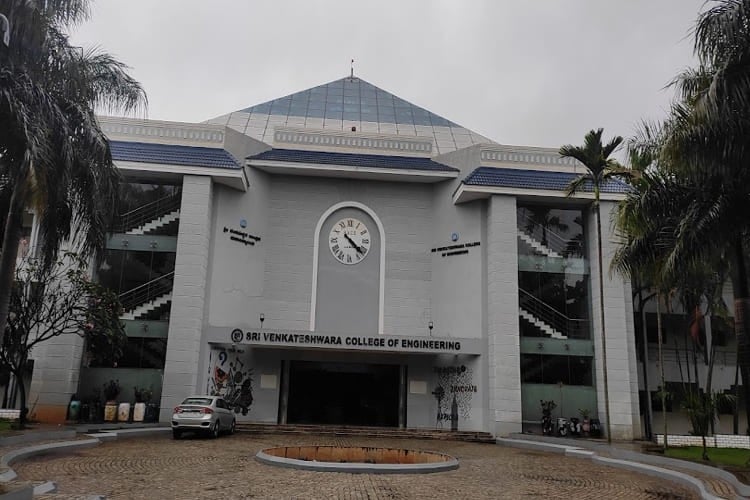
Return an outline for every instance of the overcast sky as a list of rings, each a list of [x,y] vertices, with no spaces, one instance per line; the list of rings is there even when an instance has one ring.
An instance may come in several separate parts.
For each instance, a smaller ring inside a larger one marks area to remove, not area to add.
[[[690,31],[704,0],[421,0],[317,0],[292,1],[94,0],[92,19],[74,31],[74,43],[85,46],[98,45],[132,67],[132,75],[143,84],[149,96],[148,118],[197,122],[347,76],[351,59],[355,58],[355,74],[377,86],[503,144],[557,147],[566,143],[580,144],[587,130],[604,126],[606,138],[613,134],[630,136],[640,119],[662,117],[673,95],[665,86],[680,70],[694,63]]]

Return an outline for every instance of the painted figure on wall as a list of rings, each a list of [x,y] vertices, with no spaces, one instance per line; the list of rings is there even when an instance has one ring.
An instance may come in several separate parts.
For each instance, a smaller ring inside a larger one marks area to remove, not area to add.
[[[433,367],[437,377],[437,386],[433,393],[437,401],[437,425],[442,428],[444,421],[451,422],[451,428],[455,428],[459,417],[463,419],[470,418],[473,396],[477,391],[477,387],[473,383],[473,370],[465,365],[458,366],[445,366]]]
[[[225,350],[211,351],[208,391],[210,395],[221,395],[229,406],[236,413],[247,415],[253,402],[252,381],[253,370],[245,365],[237,352],[229,352]]]

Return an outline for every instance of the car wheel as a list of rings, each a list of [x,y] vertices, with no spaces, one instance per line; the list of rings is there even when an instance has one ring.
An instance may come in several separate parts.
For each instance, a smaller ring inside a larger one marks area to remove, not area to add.
[[[210,431],[210,437],[211,439],[215,439],[219,437],[220,431],[220,421],[217,420],[214,425]]]
[[[182,433],[180,430],[174,429],[173,430],[173,439],[177,440],[181,438]]]
[[[228,433],[231,435],[235,433],[236,427],[236,421],[237,420],[233,419],[230,426]]]

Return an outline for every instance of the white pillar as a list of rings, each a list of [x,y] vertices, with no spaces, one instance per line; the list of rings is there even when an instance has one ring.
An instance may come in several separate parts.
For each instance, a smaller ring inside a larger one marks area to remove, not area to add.
[[[610,273],[610,264],[615,250],[618,244],[614,238],[611,217],[615,207],[614,202],[601,202],[601,209],[604,294],[609,395],[612,439],[631,440],[634,436],[634,415],[638,414],[638,401],[632,398],[634,387],[631,383],[632,378],[637,383],[637,372],[633,371],[634,363],[630,356],[635,356],[633,322],[627,318],[628,311],[633,311],[626,305],[632,298],[628,287],[627,293],[624,280],[621,275],[615,272]],[[595,349],[595,370],[597,390],[598,416],[602,422],[602,428],[606,430],[606,410],[604,397],[599,280],[601,275],[598,268],[596,226],[595,216],[589,212],[587,228],[588,258],[590,265],[592,317],[592,333]]]
[[[184,176],[183,185],[170,319],[162,392],[160,420],[167,421],[171,416],[172,409],[185,397],[196,392],[206,301],[208,259],[209,259],[212,202],[212,183],[210,177],[198,176]]]
[[[516,201],[514,197],[504,196],[492,196],[488,203],[486,248],[487,262],[487,324],[489,380],[489,400],[490,422],[494,422],[494,435],[505,435],[522,430],[522,416],[520,370],[520,350],[518,300],[518,255],[516,217]]]

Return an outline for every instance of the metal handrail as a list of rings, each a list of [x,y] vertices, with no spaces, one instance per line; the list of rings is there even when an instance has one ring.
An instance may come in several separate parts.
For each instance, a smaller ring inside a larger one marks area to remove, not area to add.
[[[551,327],[568,337],[572,338],[585,339],[589,338],[589,329],[590,319],[571,318],[566,315],[549,304],[543,301],[529,292],[519,287],[519,306],[546,323]]]
[[[173,287],[174,271],[172,271],[131,289],[118,295],[118,297],[125,311],[132,311],[137,307],[167,293],[171,292]]]
[[[134,209],[119,215],[114,219],[113,232],[125,232],[138,227],[152,220],[159,218],[180,208],[181,200],[181,193],[179,192],[174,194],[168,195],[140,206]]]
[[[545,228],[547,237],[547,242],[546,246],[552,250],[565,256],[572,253],[583,255],[583,247],[582,243],[572,239],[568,239],[557,233],[553,230],[549,228]],[[532,222],[536,223],[532,218],[518,210],[517,215],[517,226],[518,230],[523,232],[529,236],[541,242],[535,233],[542,231],[541,227],[536,227],[531,231],[527,231],[526,226],[526,222]],[[576,244],[572,249],[571,244]]]

